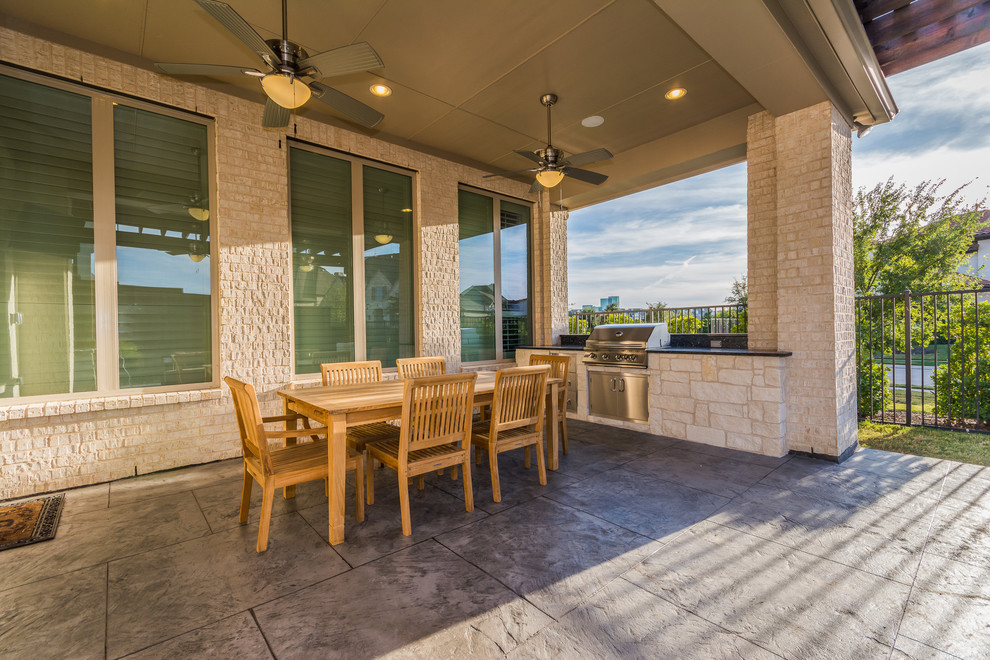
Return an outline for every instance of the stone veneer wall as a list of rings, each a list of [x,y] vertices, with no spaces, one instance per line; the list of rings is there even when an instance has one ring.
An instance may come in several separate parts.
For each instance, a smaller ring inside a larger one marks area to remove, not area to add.
[[[501,179],[482,179],[484,172],[304,117],[294,118],[295,133],[261,129],[262,105],[0,27],[0,59],[24,67],[214,117],[217,147],[216,246],[220,376],[235,375],[256,384],[267,415],[280,406],[273,391],[291,379],[292,310],[290,233],[288,225],[285,133],[333,149],[415,170],[418,232],[417,291],[419,297],[417,327],[420,354],[444,355],[452,367],[459,366],[459,330],[457,188],[459,182],[529,200],[527,184]],[[29,404],[0,404],[0,499],[82,485],[235,456],[240,452],[229,396],[224,386],[190,391],[53,399]],[[534,287],[544,287],[543,272],[534,272]]]
[[[649,420],[647,424],[604,418],[589,414],[588,369],[581,360],[583,351],[543,349],[517,350],[517,364],[528,364],[530,354],[553,352],[571,357],[576,367],[577,413],[569,413],[569,417],[705,444],[778,457],[787,453],[786,435],[787,423],[786,403],[788,357],[689,353],[651,353],[648,357],[648,370],[641,372],[649,377]]]
[[[855,333],[853,314],[853,275],[851,193],[851,128],[828,102],[779,117],[761,113],[750,118],[748,140],[749,190],[749,332],[751,348],[792,351],[788,363],[789,382],[786,402],[788,411],[787,448],[837,458],[856,444]]]
[[[784,398],[787,388],[787,357],[757,356],[653,354],[650,358],[651,373],[650,384],[651,431],[658,434],[716,446],[742,450],[772,456],[783,456],[787,451],[785,437],[787,414]]]
[[[564,210],[550,212],[550,269],[551,295],[551,319],[550,328],[552,335],[550,339],[552,344],[558,344],[560,335],[568,333],[568,307],[567,230],[568,211]]]

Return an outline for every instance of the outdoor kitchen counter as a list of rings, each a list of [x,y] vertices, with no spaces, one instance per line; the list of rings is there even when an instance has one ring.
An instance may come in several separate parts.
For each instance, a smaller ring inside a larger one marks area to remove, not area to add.
[[[646,369],[584,364],[582,359],[585,348],[581,346],[544,346],[518,347],[516,358],[518,365],[527,364],[532,353],[553,353],[573,356],[569,397],[572,401],[568,416],[574,418],[717,446],[733,448],[769,456],[785,455],[787,358],[793,354],[788,351],[764,351],[752,349],[670,347],[647,350],[648,364]],[[589,400],[589,371],[609,371],[647,374],[649,379],[649,418],[646,424],[591,415]]]

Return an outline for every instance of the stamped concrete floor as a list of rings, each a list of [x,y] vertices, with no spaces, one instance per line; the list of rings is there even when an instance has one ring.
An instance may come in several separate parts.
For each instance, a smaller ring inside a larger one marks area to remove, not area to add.
[[[474,468],[476,510],[464,512],[462,482],[434,474],[423,491],[412,490],[413,537],[401,536],[395,472],[377,471],[377,499],[361,525],[353,521],[353,488],[348,487],[347,541],[333,548],[327,544],[327,507],[320,482],[301,487],[294,501],[277,496],[268,552],[256,554],[258,488],[248,525],[236,522],[242,469],[237,459],[69,491],[57,539],[0,553],[0,658],[368,658],[376,657],[651,658],[990,658],[990,468],[862,449],[841,466],[798,457],[771,459],[571,420],[571,450],[543,488],[517,455],[502,455],[502,504],[492,503],[487,466]]]

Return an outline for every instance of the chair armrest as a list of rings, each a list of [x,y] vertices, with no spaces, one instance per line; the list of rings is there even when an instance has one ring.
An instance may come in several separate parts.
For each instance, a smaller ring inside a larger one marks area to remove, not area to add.
[[[327,427],[316,427],[314,428],[304,428],[279,431],[267,431],[266,435],[269,439],[284,438],[327,435]]]

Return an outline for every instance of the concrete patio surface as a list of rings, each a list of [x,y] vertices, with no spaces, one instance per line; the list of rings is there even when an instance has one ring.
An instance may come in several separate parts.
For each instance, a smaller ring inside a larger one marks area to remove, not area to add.
[[[0,658],[323,658],[421,657],[606,658],[990,658],[990,468],[864,449],[841,465],[796,456],[774,459],[571,420],[569,453],[541,488],[534,469],[523,469],[521,451],[501,456],[502,504],[493,504],[486,465],[474,470],[476,510],[465,513],[460,481],[432,474],[424,491],[412,490],[413,537],[401,536],[395,472],[378,470],[375,502],[360,525],[353,520],[353,488],[348,488],[347,542],[333,548],[327,544],[327,507],[320,482],[299,487],[295,500],[276,499],[268,552],[255,554],[260,488],[247,526],[237,522],[241,473],[240,458],[69,491],[56,540],[0,552]]]

